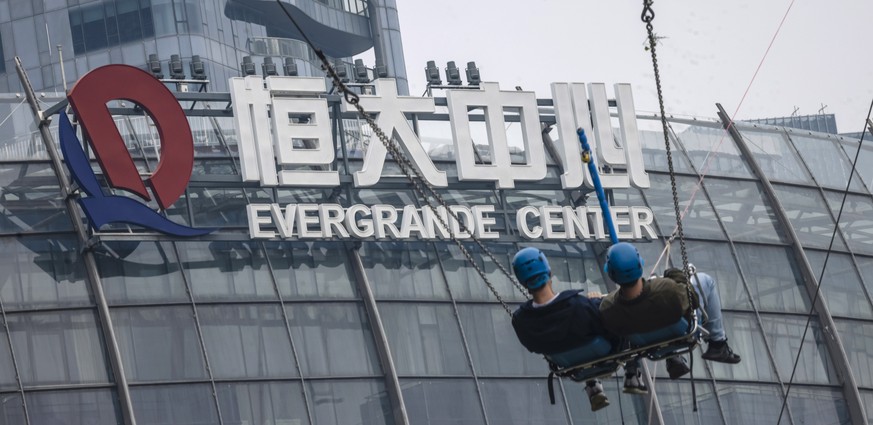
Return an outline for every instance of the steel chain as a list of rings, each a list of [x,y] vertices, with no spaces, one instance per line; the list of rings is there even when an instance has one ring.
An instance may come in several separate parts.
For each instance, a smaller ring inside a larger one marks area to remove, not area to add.
[[[348,103],[354,106],[357,111],[364,119],[377,137],[395,160],[401,171],[410,182],[415,193],[426,202],[425,207],[430,208],[440,224],[450,232],[451,228],[441,215],[435,213],[431,199],[445,208],[446,212],[458,223],[459,229],[462,233],[468,233],[471,239],[526,298],[530,297],[525,289],[497,259],[494,255],[467,227],[457,214],[451,210],[444,199],[422,175],[400,149],[396,142],[389,138],[378,125],[373,118],[360,104],[360,97],[355,93],[351,92],[339,78],[331,66],[327,71],[331,77],[337,90],[341,92]],[[490,291],[500,303],[506,312],[511,315],[512,311],[469,251],[458,238],[451,236],[452,241],[456,244],[463,255],[481,277]]]
[[[672,195],[683,267],[683,272],[686,278],[686,286],[687,296],[691,305],[695,310],[699,307],[698,303],[693,295],[693,290],[690,283],[691,275],[689,268],[689,263],[686,249],[677,189],[672,157],[671,147],[668,134],[668,126],[666,118],[663,96],[656,51],[656,45],[657,41],[653,29],[652,21],[655,15],[652,9],[653,0],[643,0],[644,9],[641,16],[641,20],[646,23],[649,44],[653,65],[662,126],[664,137],[669,174],[670,176]]]

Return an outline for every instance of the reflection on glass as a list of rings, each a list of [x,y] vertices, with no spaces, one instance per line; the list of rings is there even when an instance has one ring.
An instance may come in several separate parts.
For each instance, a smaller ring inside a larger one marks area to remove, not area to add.
[[[23,386],[108,383],[111,376],[107,366],[106,353],[97,326],[95,314],[92,310],[9,314],[6,317]]]
[[[693,411],[693,404],[695,400],[692,396],[691,385],[687,382],[671,382],[665,379],[657,381],[657,388],[658,401],[664,420],[664,424],[687,425],[705,424],[709,425],[724,424],[718,404],[710,382],[700,381],[695,381],[696,401],[698,405],[698,412]]]
[[[12,359],[11,349],[7,341],[8,341],[6,332],[4,328],[0,328],[0,390],[18,390],[18,384],[15,373],[14,365]],[[0,425],[4,422],[0,421]]]
[[[791,225],[804,247],[806,246],[826,249],[830,246],[835,227],[833,218],[819,191],[815,189],[781,185],[777,184],[773,186],[780,203],[789,218]],[[846,247],[841,234],[836,234],[833,247],[845,251]]]
[[[4,214],[0,214],[0,233],[9,234],[14,234],[32,231],[59,231],[72,230],[72,225],[61,198],[56,177],[52,174],[47,176],[37,176],[32,174],[42,169],[46,164],[1,164],[0,169],[0,206]],[[15,145],[24,142],[30,143],[33,139],[27,137],[20,142],[13,142],[9,144],[7,150],[0,154],[5,159],[13,159],[8,157],[15,154],[8,151],[15,150]],[[21,146],[21,151],[33,151],[27,146]]]
[[[731,136],[720,126],[707,127],[703,126],[689,126],[683,129],[673,123],[674,131],[700,174],[719,176],[753,177],[745,161]]]
[[[642,147],[644,162],[646,170],[653,171],[668,171],[669,169],[667,161],[664,135],[660,119],[645,119],[639,116],[637,120],[640,129],[639,136]],[[675,138],[671,135],[670,139],[672,156],[674,171],[684,173],[694,173],[688,160],[677,145]],[[674,123],[670,123],[671,127],[678,128],[684,127],[680,124]]]
[[[134,386],[130,388],[131,400],[138,425],[196,425],[215,424],[219,423],[217,409],[210,385],[206,384],[187,384],[183,385],[141,386]]]
[[[797,155],[792,149],[784,135],[780,132],[770,132],[743,125],[738,125],[747,146],[768,179],[788,182],[813,184],[813,182]]]
[[[789,137],[799,151],[804,153],[805,157],[810,158],[806,163],[818,183],[823,187],[845,190],[852,166],[850,161],[843,150],[837,146],[834,140],[830,138],[820,138],[808,136],[800,136],[793,131],[789,133]],[[856,175],[852,180],[850,187],[851,190],[866,192],[861,183],[860,177]]]
[[[127,378],[133,382],[178,380],[204,378],[207,376],[194,320],[192,307],[188,306],[169,307],[117,308],[110,310]]]
[[[556,395],[556,402],[554,406],[550,404],[546,382],[542,379],[513,379],[509,380],[481,379],[479,381],[486,413],[490,423],[511,424],[523,425],[530,424],[562,425],[567,423],[567,417],[562,398]]]
[[[271,276],[267,267],[267,260],[259,242],[231,242],[213,241],[211,242],[179,242],[178,247],[183,267],[188,276],[194,297],[199,300],[230,299],[238,300],[243,299],[277,299]]]
[[[315,381],[309,380],[307,384],[311,397],[312,404],[311,408],[314,422],[321,425],[372,424],[381,424],[390,425],[394,424],[391,406],[383,382],[367,380],[345,381]]]
[[[425,243],[395,243],[383,242],[377,243],[365,242],[361,249],[361,258],[372,290],[377,298],[392,299],[408,299],[412,298],[435,299],[448,299],[448,295],[446,283],[440,270],[438,258],[431,244]]]
[[[796,387],[792,386],[788,402],[794,418],[801,418],[803,423],[818,424],[832,424],[847,425],[851,424],[848,407],[842,391],[829,389]]]
[[[790,249],[786,247],[759,246],[742,244],[735,244],[739,263],[747,280],[752,299],[756,301],[759,309],[763,311],[808,312],[809,299],[805,290],[801,273]]]
[[[691,207],[688,206],[691,194],[697,187],[699,179],[692,177],[676,176],[676,181],[680,204],[680,211],[687,211],[682,221],[684,236],[689,237],[720,239],[726,238],[719,225],[712,207],[709,203],[703,190],[697,190]],[[651,186],[643,192],[648,204],[655,216],[655,221],[658,227],[660,235],[668,236],[672,234],[676,225],[676,218],[672,195],[671,182],[668,175],[650,173]]]
[[[454,316],[451,305],[443,304],[422,305],[391,303],[382,302],[378,305],[398,374],[405,375],[470,375],[470,369],[463,347],[457,320]]]
[[[175,301],[188,301],[188,295],[172,243],[166,242],[107,242],[102,245],[100,250],[94,253],[107,299],[112,303],[170,302]]]
[[[582,289],[586,291],[597,291],[603,293],[609,292],[605,282],[601,267],[596,258],[594,244],[588,243],[524,243],[524,247],[532,246],[541,250],[547,256],[552,273],[554,289],[558,291],[573,289]]]
[[[462,300],[496,301],[495,297],[490,291],[481,276],[469,263],[458,247],[453,244],[445,244],[437,243],[436,248],[441,257],[443,268],[454,299]],[[491,259],[477,247],[470,244],[465,244],[466,248],[478,265],[483,271],[491,283],[504,300],[513,302],[526,300],[523,293],[521,293]],[[507,272],[511,274],[510,267],[511,256],[515,254],[516,248],[510,244],[489,244],[488,248]]]
[[[851,250],[856,253],[873,254],[873,204],[869,196],[848,195],[843,203],[844,194],[840,192],[825,191],[826,198],[834,216],[838,218],[841,230],[846,238]],[[841,205],[843,211],[840,215]]]
[[[528,190],[505,190],[506,204],[506,208],[510,210],[516,210],[525,206],[534,206],[536,207],[550,205],[569,205],[564,191]]]
[[[870,354],[873,350],[873,324],[858,321],[840,320],[836,320],[836,325],[839,332],[841,341],[846,352],[853,373],[858,381],[858,385],[866,387],[873,387],[873,358]]]
[[[367,317],[361,305],[349,303],[335,304],[296,304],[286,304],[286,311],[292,335],[304,376],[337,376],[372,375],[380,373],[379,361]]]
[[[708,363],[715,379],[728,379],[766,381],[775,381],[776,377],[768,357],[762,333],[754,316],[750,314],[732,313],[725,312],[723,316],[725,331],[731,347],[744,361],[734,365],[712,362]]]
[[[873,272],[873,257],[862,256],[860,255],[856,255],[855,258],[863,280],[868,293],[873,293]]]
[[[479,376],[503,375],[520,376],[524,375],[541,376],[548,373],[548,365],[541,356],[530,353],[518,342],[510,321],[503,309],[495,305],[480,305],[460,304],[458,308],[460,318],[465,334],[474,366]]]
[[[9,425],[22,424],[26,423],[24,415],[23,405],[21,397],[19,393],[4,393],[0,395],[0,424],[5,425]]]
[[[308,425],[309,421],[303,396],[302,387],[299,382],[266,382],[262,383],[217,383],[218,402],[223,421],[230,424],[255,424],[278,425],[283,424]]]
[[[856,165],[856,170],[863,179],[863,183],[868,189],[873,187],[873,146],[871,146],[870,141],[872,137],[869,133],[865,135],[860,153],[857,152],[860,137],[856,138],[840,137],[841,141],[840,143],[847,156],[850,160],[854,159],[857,153],[858,159]]]
[[[826,252],[807,250],[805,252],[816,278],[822,277],[822,269],[825,265],[824,261],[827,255],[828,260],[820,286],[823,295],[830,309],[830,313],[835,316],[844,316],[862,318],[873,318],[873,311],[867,296],[864,292],[859,276],[849,255],[845,254],[832,252],[828,256]]]
[[[770,344],[781,378],[786,381],[790,378],[806,323],[806,318],[781,316],[761,315],[765,334]],[[838,383],[836,373],[825,345],[825,336],[817,319],[813,319],[804,341],[799,363],[803,367],[798,367],[793,382],[810,383]]]
[[[203,334],[203,338],[213,376],[217,378],[266,378],[296,376],[297,371],[294,365],[294,357],[281,309],[277,303],[272,305],[227,305],[211,306],[201,305],[197,307]]]
[[[777,423],[782,405],[782,397],[778,386],[772,385],[742,385],[719,383],[719,398],[726,417],[726,422],[730,424],[759,425],[771,425]]]
[[[707,178],[704,185],[727,231],[734,241],[771,242],[785,242],[785,237],[777,218],[768,201],[766,201],[759,183],[747,181],[732,181],[714,178]]]
[[[249,204],[241,188],[213,188],[191,187],[187,190],[192,209],[195,227],[219,227],[238,226],[243,227],[248,225],[248,219],[245,206]]]
[[[78,253],[79,245],[73,237],[41,237],[0,238],[0,250],[3,254],[0,258],[0,296],[6,309],[28,309],[38,307],[80,306],[91,304],[89,292],[85,282],[84,264]]]
[[[30,423],[35,424],[93,425],[113,425],[122,423],[117,395],[113,391],[106,389],[97,389],[93,390],[77,390],[28,392],[26,396]],[[0,416],[0,423],[17,424],[25,424],[23,417],[21,422],[3,422]]]
[[[353,287],[352,274],[349,266],[350,260],[343,244],[336,243],[304,242],[265,242],[265,248],[280,292],[286,301],[301,298],[354,298],[356,293]]]
[[[442,424],[481,425],[485,423],[483,412],[476,392],[475,381],[468,379],[460,380],[424,380],[402,379],[400,383],[407,412],[411,424]]]

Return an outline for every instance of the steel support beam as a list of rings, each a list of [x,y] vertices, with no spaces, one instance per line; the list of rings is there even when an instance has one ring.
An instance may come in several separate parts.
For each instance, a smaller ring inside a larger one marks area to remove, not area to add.
[[[846,399],[852,424],[864,424],[868,423],[863,400],[858,389],[857,381],[854,375],[845,350],[837,331],[833,318],[824,300],[817,283],[818,279],[804,253],[803,248],[786,212],[783,208],[772,185],[721,104],[717,103],[718,115],[729,134],[761,183],[764,189],[764,194],[770,203],[785,232],[802,273],[805,286],[810,299],[816,300],[813,310],[819,319],[827,348],[843,387],[843,392]]]

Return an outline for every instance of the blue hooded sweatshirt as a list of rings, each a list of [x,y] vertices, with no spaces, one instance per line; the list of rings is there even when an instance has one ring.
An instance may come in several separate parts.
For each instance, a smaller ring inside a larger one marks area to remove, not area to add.
[[[581,290],[568,290],[560,293],[555,300],[545,306],[534,308],[532,299],[523,304],[513,313],[512,324],[520,342],[531,352],[542,354],[553,354],[563,352],[580,346],[593,336],[598,335],[608,335],[602,323],[599,308],[601,299],[592,299],[580,294]]]

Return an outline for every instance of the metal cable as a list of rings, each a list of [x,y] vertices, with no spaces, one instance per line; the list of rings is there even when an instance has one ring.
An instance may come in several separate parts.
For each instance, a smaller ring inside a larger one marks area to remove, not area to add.
[[[507,313],[511,316],[512,310],[482,269],[462,241],[455,237],[451,232],[451,228],[443,217],[435,211],[434,204],[444,207],[447,213],[458,225],[460,232],[469,234],[474,244],[479,247],[484,254],[489,257],[498,268],[524,297],[531,298],[527,291],[497,259],[493,254],[460,219],[458,215],[450,209],[445,200],[421,174],[401,150],[397,143],[386,135],[373,118],[360,104],[360,98],[358,94],[351,91],[341,79],[322,51],[315,46],[281,2],[277,0],[277,3],[322,63],[322,68],[331,80],[337,91],[342,94],[347,103],[353,106],[392,156],[403,174],[411,184],[414,191],[425,203],[424,207],[431,209],[441,226],[448,231],[450,238],[484,281],[489,290],[495,297]]]

